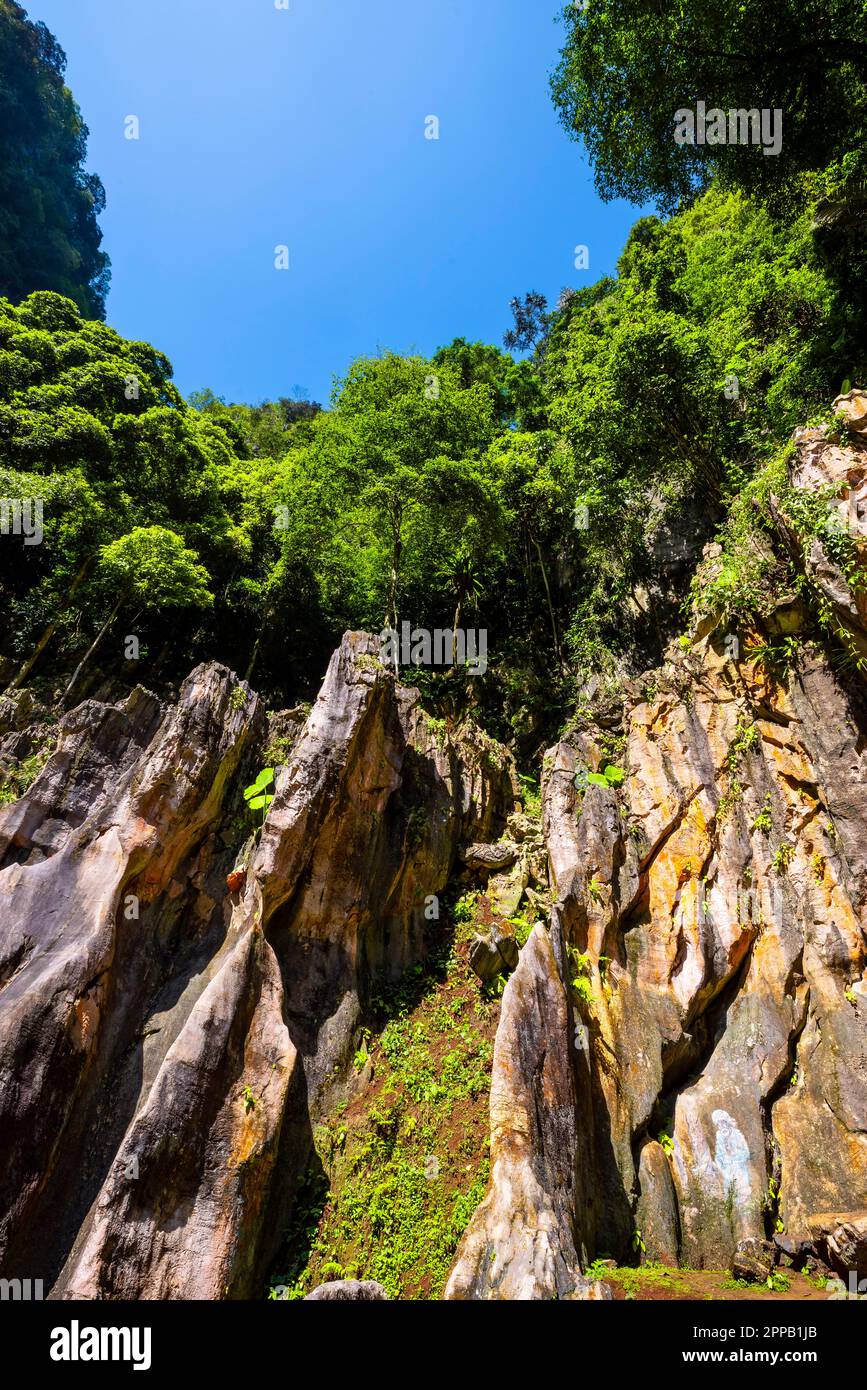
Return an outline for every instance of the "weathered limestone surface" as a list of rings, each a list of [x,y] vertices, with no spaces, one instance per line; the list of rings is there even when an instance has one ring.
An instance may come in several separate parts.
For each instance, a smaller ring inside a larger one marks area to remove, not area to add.
[[[575,1218],[579,1186],[588,1180],[578,1129],[579,1106],[571,1057],[569,1005],[548,932],[539,924],[533,931],[504,992],[502,1012],[495,1045],[491,1097],[491,1187],[465,1234],[444,1297],[450,1299],[610,1298],[609,1290],[582,1277],[581,1258],[586,1258],[586,1243]]]
[[[0,873],[0,1244],[4,1268],[46,1260],[54,1268],[69,1227],[83,1216],[78,1203],[110,1161],[115,1127],[129,1107],[133,1071],[141,1065],[145,1001],[163,982],[168,961],[185,977],[197,935],[206,934],[214,900],[191,886],[196,876],[206,874],[212,832],[227,787],[259,715],[258,700],[245,690],[239,708],[229,699],[236,682],[223,667],[199,667],[185,684],[177,707],[161,720],[154,699],[136,692],[119,712],[85,704],[69,721],[57,751],[23,801],[9,807],[0,819],[0,843],[6,844],[6,866]],[[180,933],[174,906],[190,885],[192,913],[185,933]],[[116,734],[119,759],[112,777],[109,758]]]
[[[550,756],[546,796],[549,852],[569,942],[591,958],[592,1004],[584,1011],[591,1038],[597,1136],[610,1132],[611,1150],[596,1157],[607,1196],[599,1246],[623,1254],[631,1226],[638,1225],[651,1258],[670,1260],[675,1230],[684,1263],[725,1268],[739,1240],[764,1237],[779,1215],[794,1238],[805,1236],[809,1212],[862,1206],[867,1196],[867,1084],[863,864],[854,842],[865,829],[864,716],[857,693],[842,689],[819,659],[807,661],[785,687],[771,687],[755,662],[732,660],[710,642],[672,670],[652,699],[639,700],[625,710],[627,779],[619,792],[591,785],[582,797],[570,775],[580,755],[562,743]],[[662,1133],[671,1135],[670,1156],[644,1145]],[[677,1197],[676,1221],[667,1198],[663,1158]]]
[[[511,1287],[530,1297],[551,1297],[558,1257],[572,1276],[584,1259],[577,1231],[589,1233],[592,1252],[717,1268],[729,1267],[737,1247],[758,1249],[782,1225],[791,1248],[808,1248],[837,1267],[861,1267],[867,1184],[867,704],[863,679],[837,677],[822,654],[806,645],[789,677],[775,680],[749,650],[751,643],[705,621],[686,654],[673,644],[666,668],[627,685],[619,719],[607,706],[547,753],[544,765],[544,828],[554,900],[549,959],[537,937],[529,965],[526,947],[504,997],[491,1110],[496,1162],[490,1191],[471,1224],[449,1285],[451,1296],[497,1296],[491,1290]],[[823,430],[798,432],[789,475],[795,488],[835,488],[840,519],[867,554],[867,395],[855,391],[835,403],[856,431],[846,446]],[[552,1002],[576,976],[571,1006],[587,1031],[588,1053],[571,1057],[576,1113],[589,1139],[574,1179],[555,1208],[547,1166],[550,1128],[526,1100],[539,1056],[550,1073],[569,1056],[568,1030]],[[834,611],[840,636],[853,652],[867,650],[866,599],[824,555],[799,553],[788,518],[776,507],[780,535]],[[505,1146],[498,1100],[505,1078],[534,1118],[520,1123],[521,1145]],[[522,1252],[512,1225],[515,1214],[532,1232],[541,1213],[546,1257],[533,1263],[538,1237]],[[804,618],[796,599],[781,595],[773,632],[795,631]],[[626,771],[621,788],[587,783],[587,777],[613,761]],[[528,1002],[524,981],[531,972],[546,983]],[[517,1039],[534,1039],[531,1059],[520,1050]],[[541,1195],[529,1182],[542,1162]]]
[[[345,1083],[366,990],[384,974],[396,975],[420,956],[425,912],[447,881],[461,841],[496,837],[514,803],[507,759],[477,731],[436,737],[411,691],[398,686],[376,658],[373,638],[349,633],[332,660],[322,691],[283,771],[262,833],[243,866],[243,897],[226,892],[226,875],[245,836],[239,790],[264,722],[257,698],[225,668],[206,666],[193,673],[172,710],[138,690],[119,709],[87,703],[65,719],[57,751],[25,797],[0,816],[2,931],[0,935],[0,1269],[50,1269],[56,1298],[223,1298],[257,1294],[310,1146],[311,1126]]]
[[[820,648],[803,641],[785,677],[758,658],[762,641],[800,629],[805,611],[798,595],[781,595],[767,633],[730,633],[714,618],[697,625],[687,651],[673,643],[665,667],[628,683],[545,754],[542,827],[517,810],[507,754],[469,724],[445,733],[380,663],[375,638],[346,633],[307,721],[287,715],[289,753],[260,833],[252,834],[240,792],[263,747],[265,719],[256,696],[223,666],[200,666],[168,709],[142,689],[115,707],[88,700],[60,721],[57,749],[23,798],[0,811],[0,1276],[49,1278],[54,1298],[241,1298],[259,1294],[311,1149],[312,1128],[349,1095],[366,1000],[421,957],[425,924],[453,873],[485,883],[490,953],[483,974],[509,970],[496,1040],[491,1095],[491,1186],[464,1234],[446,1290],[446,1299],[602,1299],[611,1291],[585,1274],[598,1254],[727,1269],[736,1259],[759,1274],[780,1249],[865,1276],[867,1203],[867,687],[860,676],[836,674]],[[799,432],[789,470],[795,488],[831,488],[856,545],[867,544],[867,397],[856,391],[836,403],[854,427],[848,444],[824,431]],[[783,503],[773,502],[778,534],[832,614],[849,653],[867,652],[865,592],[820,545],[801,551]],[[0,702],[0,758],[17,758],[32,746],[27,691]],[[315,1291],[314,1300],[378,1297],[343,1283]],[[521,951],[508,918],[521,911],[536,923]],[[587,780],[611,764],[624,772],[619,786]]]

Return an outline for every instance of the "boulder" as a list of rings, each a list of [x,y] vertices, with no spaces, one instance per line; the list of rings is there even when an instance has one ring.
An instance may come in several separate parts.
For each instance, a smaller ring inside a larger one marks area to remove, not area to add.
[[[486,933],[476,935],[471,943],[469,960],[471,967],[479,978],[487,983],[501,974],[507,973],[517,967],[520,951],[514,935],[504,929],[500,924],[494,923],[488,929]]]
[[[518,859],[520,852],[520,846],[514,842],[502,841],[494,844],[474,843],[463,848],[460,853],[461,860],[470,870],[491,873],[510,868]]]
[[[807,1222],[813,1241],[821,1256],[831,1268],[844,1277],[854,1272],[860,1279],[867,1276],[867,1210],[839,1213],[820,1213],[811,1215]]]
[[[503,918],[509,919],[515,916],[518,910],[529,880],[529,856],[523,848],[520,856],[511,868],[491,874],[486,887],[486,891],[494,913]]]
[[[810,1269],[816,1265],[815,1249],[811,1240],[794,1239],[786,1234],[774,1233],[773,1241],[779,1253],[779,1263],[797,1270]]]
[[[863,390],[853,389],[844,395],[838,396],[833,403],[833,410],[835,414],[840,414],[845,417],[847,428],[854,433],[861,434],[867,432],[867,394]]]
[[[388,1297],[383,1286],[374,1281],[343,1280],[328,1282],[320,1285],[307,1295],[303,1301],[388,1301]]]
[[[636,1213],[636,1223],[645,1245],[645,1260],[673,1267],[678,1264],[679,1244],[679,1213],[668,1157],[659,1142],[650,1140],[642,1148],[639,1160],[638,1175],[640,1193]]]
[[[773,1242],[754,1238],[748,1238],[738,1242],[732,1259],[731,1270],[733,1278],[764,1284],[770,1276],[777,1262],[778,1252]]]

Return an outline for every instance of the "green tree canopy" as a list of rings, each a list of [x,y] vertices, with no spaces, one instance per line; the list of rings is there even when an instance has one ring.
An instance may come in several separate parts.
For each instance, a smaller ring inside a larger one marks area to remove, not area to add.
[[[65,54],[43,23],[32,23],[17,0],[0,0],[0,293],[16,301],[36,290],[51,289],[71,298],[89,317],[103,318],[109,282],[109,259],[100,248],[102,238],[97,219],[106,202],[100,178],[84,171],[88,131],[70,91],[64,84]]]
[[[185,547],[182,538],[166,527],[139,527],[99,549],[93,587],[110,592],[112,605],[107,618],[75,669],[65,692],[67,699],[76,686],[81,675],[122,609],[131,606],[137,609],[133,621],[146,612],[177,608],[203,608],[213,603],[213,594],[207,589],[208,573],[199,563],[195,552]]]
[[[553,97],[565,130],[586,144],[601,198],[625,197],[637,203],[655,202],[669,212],[718,176],[727,184],[754,191],[780,191],[804,170],[820,170],[849,151],[863,149],[867,110],[867,47],[864,0],[742,0],[736,4],[673,0],[590,0],[586,7],[569,4],[562,12],[568,33],[552,83]],[[722,110],[782,109],[782,149],[773,157],[754,144],[678,145],[674,139],[675,111],[695,107],[698,101]]]
[[[140,527],[100,548],[96,577],[117,595],[117,602],[131,604],[144,611],[152,608],[205,607],[213,603],[213,595],[208,589],[208,575],[195,552],[185,546],[181,537],[163,526]]]

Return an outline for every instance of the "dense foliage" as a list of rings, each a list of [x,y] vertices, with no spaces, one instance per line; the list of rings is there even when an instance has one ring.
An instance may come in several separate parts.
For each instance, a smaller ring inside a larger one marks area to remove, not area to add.
[[[863,0],[745,0],[722,6],[706,0],[683,5],[679,0],[591,0],[585,5],[568,4],[562,13],[568,34],[552,84],[556,106],[566,131],[585,142],[593,164],[597,189],[604,199],[622,195],[636,202],[656,201],[668,212],[706,186],[715,174],[728,186],[779,196],[803,170],[822,171],[832,162],[863,150],[867,104]],[[700,100],[710,109],[782,111],[782,146],[776,155],[765,155],[760,145],[734,143],[678,145],[674,138],[676,111],[695,108]]]
[[[817,59],[802,54],[773,100],[796,99],[817,119],[806,69],[819,58],[833,81],[852,86],[845,131],[834,163],[820,169],[837,126],[794,132],[786,179],[758,189],[744,164],[705,163],[663,162],[651,126],[683,91],[702,10],[668,38],[666,84],[653,104],[659,57],[641,26],[667,17],[631,3],[600,9],[574,12],[557,91],[579,108],[591,89],[599,93],[594,136],[586,110],[574,127],[587,137],[604,191],[657,194],[665,204],[690,196],[668,220],[646,215],[635,224],[614,277],[562,295],[552,310],[537,291],[513,300],[512,352],[458,338],[427,360],[388,353],[354,362],[325,410],[308,400],[229,405],[207,390],[183,401],[164,355],[85,316],[70,298],[44,290],[0,306],[0,497],[42,501],[45,541],[28,546],[16,535],[0,536],[0,600],[8,621],[0,649],[3,679],[81,695],[101,681],[172,683],[202,657],[223,659],[277,704],[315,692],[330,652],[345,628],[486,629],[489,668],[483,681],[464,669],[410,672],[438,713],[471,705],[494,733],[531,752],[570,716],[594,672],[614,680],[659,661],[679,628],[701,546],[721,527],[727,558],[701,598],[745,619],[767,599],[767,548],[753,542],[766,521],[769,484],[793,427],[825,415],[840,387],[867,379],[864,215],[856,193],[861,100],[847,49],[822,41]],[[712,21],[710,32],[721,47],[746,42],[757,16],[749,5]],[[611,72],[592,63],[606,59],[629,98],[619,138],[609,138]],[[767,72],[778,71],[786,7],[777,8],[765,34]],[[714,69],[733,83],[717,99],[745,101],[734,62]],[[849,10],[824,6],[824,35],[837,33]],[[810,14],[804,11],[785,42],[797,48]]]
[[[16,300],[37,289],[52,289],[72,298],[81,310],[94,317],[103,317],[109,278],[109,260],[100,249],[101,235],[96,219],[106,200],[100,178],[85,171],[87,132],[79,110],[63,78],[67,58],[43,23],[32,23],[17,0],[0,0],[0,293]]]

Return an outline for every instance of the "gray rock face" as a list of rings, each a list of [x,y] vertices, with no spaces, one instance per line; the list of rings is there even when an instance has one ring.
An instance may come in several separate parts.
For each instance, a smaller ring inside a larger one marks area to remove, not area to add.
[[[320,1285],[311,1292],[303,1301],[388,1301],[387,1295],[382,1286],[374,1281],[343,1280],[330,1282]]]
[[[0,866],[16,860],[33,863],[54,853],[90,817],[97,804],[109,802],[121,778],[135,764],[156,733],[163,713],[156,698],[138,687],[121,706],[106,706],[90,700],[65,716],[58,726],[58,746],[27,796],[0,811]]]
[[[241,892],[227,890],[242,764],[265,731],[258,699],[222,666],[201,667],[187,680],[176,708],[165,710],[141,691],[116,708],[88,702],[65,719],[57,751],[24,798],[0,814],[0,904],[0,1272],[36,1265],[54,1281],[54,1298],[241,1298],[258,1292],[310,1147],[312,1126],[338,1096],[351,1064],[364,990],[419,958],[425,919],[447,881],[461,840],[498,834],[513,803],[509,768],[468,730],[465,738],[433,739],[414,692],[398,686],[376,660],[374,639],[349,633],[332,661],[316,705],[292,748],[261,835],[243,867]]]
[[[741,1239],[764,1239],[779,1215],[794,1238],[806,1238],[806,1217],[819,1208],[861,1206],[867,1187],[865,1018],[858,986],[865,969],[863,854],[855,842],[867,826],[862,709],[822,664],[807,662],[787,690],[769,687],[763,671],[744,660],[732,663],[708,641],[692,661],[690,704],[685,704],[674,686],[626,708],[628,778],[619,792],[590,786],[582,799],[569,774],[579,755],[564,744],[551,752],[545,792],[547,840],[567,941],[587,956],[595,1134],[611,1137],[597,1154],[597,1178],[606,1194],[599,1246],[625,1257],[633,1227],[654,1227],[654,1244],[672,1251],[661,1155],[645,1148],[643,1171],[636,1171],[635,1143],[665,1127],[673,1139],[665,1160],[676,1193],[679,1258],[692,1266],[725,1267]],[[595,963],[609,956],[604,973]]]
[[[475,1214],[462,1241],[444,1296],[449,1300],[480,1299],[607,1298],[611,1291],[584,1278],[581,1259],[586,1257],[586,1235],[576,1220],[579,1188],[590,1180],[579,1128],[578,1078],[574,1069],[569,1005],[546,929],[536,926],[520,956],[518,967],[506,986],[495,1047],[491,1095],[491,1187]],[[581,1068],[581,1083],[586,1084],[586,1068]]]
[[[120,1143],[120,1127],[136,1110],[135,1071],[141,1072],[148,999],[165,984],[164,965],[170,960],[179,985],[193,969],[196,936],[207,936],[214,902],[206,893],[192,892],[192,915],[184,933],[177,930],[176,903],[193,877],[206,874],[213,851],[208,839],[219,815],[226,784],[245,751],[259,713],[258,701],[246,691],[243,707],[234,709],[229,699],[236,680],[223,668],[213,666],[196,670],[185,684],[177,708],[163,717],[151,696],[135,694],[119,712],[87,704],[71,719],[59,748],[24,801],[7,808],[0,823],[7,864],[0,874],[0,1165],[0,1248],[4,1268],[18,1268],[25,1257],[56,1271],[58,1256],[85,1213],[76,1200],[93,1196]],[[119,766],[109,775],[105,740],[118,735]]]

